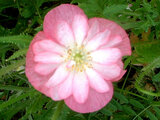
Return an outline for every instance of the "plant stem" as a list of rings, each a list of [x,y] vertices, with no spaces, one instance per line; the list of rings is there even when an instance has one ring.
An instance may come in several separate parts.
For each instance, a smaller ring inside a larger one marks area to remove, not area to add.
[[[64,103],[65,102],[61,101],[59,102],[58,102],[56,107],[57,107],[53,115],[51,120],[58,120],[58,118],[62,109]]]

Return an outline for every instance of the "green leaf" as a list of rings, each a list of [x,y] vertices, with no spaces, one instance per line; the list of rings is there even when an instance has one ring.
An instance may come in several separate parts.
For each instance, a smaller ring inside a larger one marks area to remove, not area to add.
[[[2,103],[1,105],[0,103],[0,111],[4,108],[17,102],[31,95],[34,95],[34,93],[32,89],[31,91],[23,94],[19,96],[12,98],[7,101]]]
[[[103,13],[105,16],[109,16],[115,14],[120,13],[126,9],[127,7],[127,5],[121,4],[117,5],[108,6],[104,9]]]
[[[156,82],[160,82],[160,71],[159,73],[152,77],[152,81]]]
[[[127,114],[134,116],[136,115],[136,113],[130,106],[124,105],[123,106],[123,111]]]
[[[120,100],[121,103],[128,103],[128,99],[123,95],[117,92],[114,92],[114,97]]]
[[[130,105],[131,103],[134,107],[144,109],[143,103],[142,105],[139,101],[138,101],[134,99],[130,99],[129,101]]]
[[[24,48],[26,49],[21,49],[15,52],[13,52],[15,53],[6,60],[8,61],[12,60],[21,56],[23,56],[27,53],[28,49],[29,48]]]
[[[18,60],[14,63],[12,63],[12,64],[1,68],[0,71],[0,78],[4,75],[10,72],[15,70],[17,68],[25,64],[25,59],[21,59],[23,60]]]
[[[156,118],[157,116],[159,120],[160,118],[160,109],[159,108],[154,106],[153,108],[156,113]]]
[[[148,110],[146,110],[146,114],[150,119],[151,120],[158,120],[158,119],[153,113]]]
[[[144,64],[145,63],[149,63],[153,61],[153,60],[159,56],[160,50],[160,43],[157,39],[156,41],[150,42],[142,42],[138,44],[135,45],[135,48],[136,52],[139,56],[137,59],[139,62]]]
[[[31,36],[27,35],[17,35],[13,36],[10,36],[0,37],[0,43],[8,43],[15,44],[19,47],[21,48],[28,47],[30,43],[30,42],[33,38]]]

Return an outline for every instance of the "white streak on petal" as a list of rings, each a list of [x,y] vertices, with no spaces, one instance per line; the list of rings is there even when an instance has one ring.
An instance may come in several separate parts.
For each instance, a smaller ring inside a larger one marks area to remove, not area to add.
[[[59,66],[55,72],[50,78],[46,84],[47,87],[54,86],[55,86],[61,83],[68,78],[69,73],[66,68],[66,64],[63,64]]]
[[[89,80],[89,82],[90,86],[98,92],[103,93],[109,91],[109,87],[107,83],[102,77],[102,76],[92,69],[86,69],[86,73]]]
[[[86,45],[86,49],[89,51],[93,51],[97,49],[106,44],[107,44],[108,39],[109,39],[110,32],[107,28],[105,31],[98,33],[89,41],[88,42]]]
[[[64,99],[68,97],[72,94],[72,84],[74,76],[74,73],[71,72],[67,79],[62,83],[59,85],[59,90],[58,91],[60,98]]]
[[[88,30],[88,21],[86,17],[81,15],[77,15],[76,17],[75,15],[73,22],[72,27],[74,34],[76,42],[79,46],[81,45],[87,34]]]
[[[36,55],[35,54],[34,60],[35,62],[46,63],[61,63],[63,60],[64,59],[60,56],[54,53],[48,52],[43,52],[41,53],[40,53]]]
[[[67,47],[69,46],[73,46],[74,42],[74,36],[72,30],[68,24],[66,22],[62,21],[58,23],[57,28],[57,38],[59,42],[63,45]]]
[[[91,53],[92,60],[95,62],[102,64],[108,64],[117,62],[122,56],[121,57],[121,53],[119,49],[117,48],[108,48],[106,49],[100,49]]]
[[[89,86],[88,81],[85,74],[82,72],[78,72],[77,74],[76,72],[73,82],[73,95],[75,99],[78,103],[84,103],[86,100],[88,96]]]

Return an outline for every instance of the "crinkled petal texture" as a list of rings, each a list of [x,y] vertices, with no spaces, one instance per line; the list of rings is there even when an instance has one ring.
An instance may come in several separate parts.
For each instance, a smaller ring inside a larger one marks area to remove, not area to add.
[[[64,100],[68,107],[77,112],[84,113],[93,112],[98,110],[105,106],[112,98],[113,94],[113,89],[112,82],[120,80],[126,71],[123,69],[122,56],[129,55],[131,54],[131,48],[130,44],[129,39],[126,33],[119,25],[114,22],[101,18],[94,18],[88,19],[82,10],[78,6],[66,4],[63,4],[48,12],[45,17],[43,27],[44,32],[39,32],[34,38],[30,45],[26,58],[26,75],[34,88],[56,101]],[[87,60],[83,64],[87,64],[82,72],[76,71],[73,66],[77,64],[72,57],[72,60],[66,61],[71,58],[66,55],[71,54],[69,50],[71,49],[75,50],[75,46],[78,46],[82,52],[87,51],[84,55],[90,55],[86,57],[83,57]],[[85,50],[83,51],[83,47]]]

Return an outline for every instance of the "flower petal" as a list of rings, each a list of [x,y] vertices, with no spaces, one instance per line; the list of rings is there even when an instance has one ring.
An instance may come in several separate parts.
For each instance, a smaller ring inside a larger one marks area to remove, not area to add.
[[[94,37],[99,31],[99,26],[98,22],[95,21],[94,23],[89,23],[89,28],[88,33],[86,39],[86,41],[89,41],[92,37],[93,39],[93,35]]]
[[[43,52],[38,54],[34,57],[34,61],[36,62],[45,63],[61,63],[63,60],[64,59],[60,56],[54,53],[48,52]]]
[[[92,64],[94,69],[106,79],[104,80],[111,80],[111,81],[120,76],[121,72],[122,69],[116,64],[105,65],[94,63]]]
[[[77,74],[76,72],[73,82],[73,95],[75,99],[78,103],[84,103],[86,100],[88,96],[89,86],[88,81],[85,74],[82,72],[83,73],[78,72]]]
[[[35,70],[37,73],[42,75],[46,75],[52,72],[56,69],[58,65],[56,64],[51,64],[37,63],[39,64],[35,65]]]
[[[48,92],[49,92],[51,98],[55,101],[63,100],[62,99],[59,95],[58,91],[59,89],[59,85],[55,86],[52,86],[50,87]]]
[[[83,41],[87,34],[88,30],[88,18],[87,20],[86,16],[82,15],[76,15],[74,18],[73,22],[72,27],[74,34],[76,42],[79,46],[81,45]]]
[[[100,49],[91,53],[92,60],[95,62],[102,64],[108,64],[117,62],[122,56],[121,57],[121,53],[119,49],[117,48],[108,48],[106,49]]]
[[[81,9],[77,6],[69,4],[63,4],[61,5],[57,7],[56,7],[47,13],[47,14],[44,19],[43,28],[44,31],[47,36],[48,37],[53,39],[53,38],[57,39],[55,38],[57,33],[56,29],[57,31],[57,26],[59,22],[59,21],[63,21],[68,22],[66,23],[70,26],[72,26],[72,24],[73,20],[76,15],[81,15],[86,16],[83,11],[82,9]]]
[[[72,94],[72,84],[74,76],[74,73],[71,72],[67,79],[62,83],[59,85],[58,93],[60,97],[60,98],[64,99],[68,97]]]
[[[43,41],[39,41],[33,44],[33,50],[34,54],[37,54],[43,52],[54,52],[59,54],[63,54],[65,50],[63,47],[55,43],[54,41],[50,40],[41,40]]]
[[[45,32],[39,32],[34,38],[31,43],[28,50],[26,57],[26,63],[25,72],[27,77],[29,81],[35,89],[41,92],[47,96],[50,96],[49,91],[48,93],[49,90],[45,85],[49,78],[50,78],[50,74],[44,76],[43,74],[43,76],[39,74],[35,71],[35,65],[38,63],[34,61],[34,57],[33,48],[32,50],[34,43],[35,43],[42,40],[42,39],[46,39],[46,37],[44,33]]]
[[[89,90],[89,92],[87,100],[86,99],[85,103],[81,104],[76,101],[73,96],[68,97],[70,98],[65,99],[65,102],[68,107],[77,112],[84,113],[94,112],[99,110],[105,106],[111,99],[113,94],[113,87],[111,82],[107,81],[107,83],[109,86],[109,91],[105,93],[99,93],[92,89]]]
[[[107,28],[106,30],[97,34],[89,41],[88,42],[86,45],[86,49],[89,51],[93,51],[99,48],[105,44],[106,44],[109,38],[110,32]]]
[[[127,55],[131,55],[131,47],[129,38],[127,34],[123,28],[114,22],[112,21],[101,18],[91,18],[90,20],[89,18],[89,23],[90,25],[94,23],[94,22],[98,22],[99,24],[99,32],[104,31],[106,29],[110,30],[111,32],[111,34],[109,40],[106,45],[107,47],[107,44],[112,44],[113,46],[111,47],[116,47],[120,49],[122,53],[123,56]],[[122,40],[119,44],[115,44],[115,46],[112,42],[114,41],[111,41],[115,39],[113,38],[118,35],[121,36]]]
[[[46,85],[47,87],[54,86],[55,86],[61,83],[68,78],[69,73],[66,69],[66,64],[63,64],[61,65],[57,68],[55,72],[49,79]]]
[[[56,33],[57,37],[56,37],[58,41],[59,42],[61,42],[59,43],[67,47],[69,46],[73,46],[75,42],[74,40],[74,36],[72,31],[70,27],[67,23],[67,22],[62,21],[58,23],[57,26],[57,35]]]
[[[101,74],[99,74],[95,71],[92,69],[86,69],[86,74],[89,80],[89,82],[90,86],[98,92],[103,93],[109,91],[109,86],[105,80],[99,75]]]

